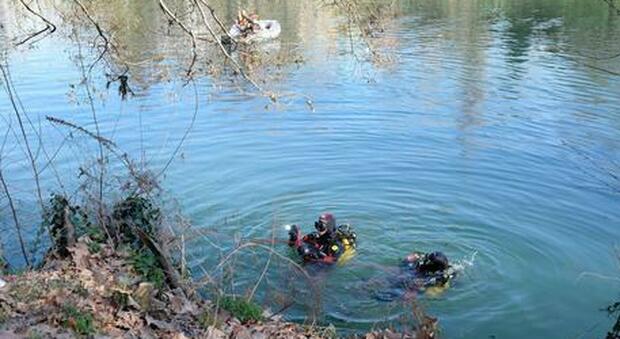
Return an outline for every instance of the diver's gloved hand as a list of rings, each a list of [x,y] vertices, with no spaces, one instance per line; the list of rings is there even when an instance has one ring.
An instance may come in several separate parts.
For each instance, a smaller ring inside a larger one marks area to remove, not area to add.
[[[291,228],[288,233],[289,235],[289,243],[288,241],[289,246],[294,246],[298,239],[299,235],[299,227],[296,225],[292,225]]]
[[[310,241],[311,242],[317,241],[320,237],[319,233],[317,232],[312,232],[306,235],[306,241]]]

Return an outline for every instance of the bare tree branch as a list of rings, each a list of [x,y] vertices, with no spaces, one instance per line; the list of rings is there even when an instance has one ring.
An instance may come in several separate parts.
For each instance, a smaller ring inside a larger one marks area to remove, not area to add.
[[[168,8],[164,3],[163,0],[159,0],[159,5],[163,12],[175,22],[184,31],[191,37],[192,51],[192,58],[189,66],[187,72],[187,76],[189,77],[191,76],[193,67],[197,59],[197,54],[196,39],[195,34],[182,23]]]
[[[99,36],[104,40],[104,44],[103,49],[94,62],[90,65],[87,73],[90,74],[95,65],[101,60],[108,51],[110,46],[114,48],[114,46],[104,32],[99,24],[94,19],[80,0],[73,0],[81,9],[88,19],[95,27],[97,31]]]
[[[21,133],[23,139],[25,144],[27,154],[29,158],[32,170],[33,170],[34,178],[36,186],[38,199],[42,210],[45,210],[45,206],[43,201],[42,194],[39,177],[39,173],[29,142],[22,119],[21,115],[18,109],[9,81],[6,70],[4,66],[0,65],[0,70],[3,76],[4,81],[6,85],[6,89],[12,106],[15,114],[17,118]]]
[[[21,227],[18,220],[17,215],[16,209],[11,195],[0,166],[0,181],[3,187],[6,196],[8,201],[14,223],[18,238],[18,239],[23,256],[28,268],[30,268],[31,264],[26,252],[24,241],[21,232]]]

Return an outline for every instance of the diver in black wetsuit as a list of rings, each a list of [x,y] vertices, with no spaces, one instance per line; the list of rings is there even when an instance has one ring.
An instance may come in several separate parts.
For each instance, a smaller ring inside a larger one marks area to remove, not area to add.
[[[422,290],[429,287],[444,287],[456,274],[451,268],[447,257],[442,252],[433,252],[429,253],[413,252],[403,259],[402,265],[405,271],[405,279],[403,279],[403,284],[406,289]]]
[[[330,213],[323,213],[314,224],[316,231],[308,234],[301,238],[299,228],[294,224],[289,232],[289,246],[296,248],[298,253],[305,261],[309,261],[329,263],[335,263],[344,250],[342,242],[337,232],[335,217]]]
[[[422,293],[427,289],[432,287],[443,288],[456,276],[456,272],[450,264],[446,256],[440,252],[422,253],[424,252],[414,252],[406,256],[402,261],[400,274],[392,278],[388,279],[390,287],[384,290],[373,292],[375,298],[382,301],[392,301],[412,293]]]

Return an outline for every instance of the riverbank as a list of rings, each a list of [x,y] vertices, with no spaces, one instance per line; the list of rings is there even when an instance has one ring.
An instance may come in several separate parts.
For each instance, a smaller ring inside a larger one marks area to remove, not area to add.
[[[171,289],[157,273],[150,271],[148,260],[136,256],[129,247],[116,249],[96,241],[87,236],[81,236],[73,246],[67,248],[69,255],[61,259],[55,254],[49,255],[40,269],[1,277],[7,284],[0,289],[0,337],[50,338],[97,337],[151,338],[338,338],[337,330],[332,326],[322,327],[286,322],[278,315],[274,315],[247,301],[230,297],[214,301],[190,296],[181,288]],[[396,333],[386,330],[364,334],[361,338],[416,338],[413,334]]]

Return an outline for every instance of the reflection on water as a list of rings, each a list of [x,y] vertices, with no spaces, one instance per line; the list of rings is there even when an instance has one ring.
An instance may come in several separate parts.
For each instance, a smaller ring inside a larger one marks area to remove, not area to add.
[[[394,55],[393,63],[382,65],[352,57],[346,20],[332,9],[318,7],[311,1],[227,1],[213,2],[225,22],[230,22],[239,6],[255,9],[261,16],[282,21],[284,34],[276,44],[234,54],[235,59],[250,68],[264,86],[277,91],[299,93],[272,105],[224,68],[211,45],[200,44],[195,83],[188,84],[183,77],[191,57],[189,40],[173,25],[167,25],[157,4],[121,1],[93,2],[92,12],[110,29],[121,56],[108,58],[94,73],[101,131],[155,173],[165,166],[198,109],[191,133],[166,175],[164,185],[198,229],[213,230],[209,238],[187,239],[192,267],[215,262],[216,246],[229,250],[236,234],[247,238],[269,238],[273,227],[295,222],[308,226],[321,211],[332,210],[341,221],[354,224],[360,240],[358,255],[349,263],[320,273],[321,298],[325,319],[353,329],[369,328],[375,322],[397,319],[409,309],[401,303],[381,303],[372,298],[367,286],[397,265],[401,256],[413,250],[441,250],[457,260],[478,253],[475,261],[445,294],[423,300],[430,313],[439,317],[446,337],[601,337],[605,330],[604,316],[597,311],[613,297],[618,284],[596,279],[577,279],[583,271],[618,275],[613,247],[619,238],[620,92],[620,59],[610,57],[620,52],[620,20],[603,3],[574,0],[554,1],[398,1],[374,44]],[[94,129],[77,68],[77,42],[96,38],[96,32],[83,20],[30,48],[11,49],[11,37],[28,33],[31,26],[2,1],[0,5],[0,45],[9,51],[8,62],[17,92],[55,161],[41,174],[47,191],[57,190],[60,182],[73,193],[78,167],[91,160],[97,146],[85,137],[45,123],[44,116],[51,115]],[[34,211],[34,187],[25,155],[11,132],[2,154],[2,165],[22,211]],[[301,296],[286,315],[299,320],[315,303],[312,295],[284,265],[274,264],[261,288],[260,298],[269,304],[285,291],[294,290]],[[266,258],[260,255],[241,257],[235,288],[239,292],[253,283]],[[122,72],[127,65],[134,97],[122,102],[112,86],[106,90],[104,71]],[[16,125],[4,92],[0,100],[3,127]],[[12,235],[7,212],[0,215],[7,238]],[[3,236],[5,251],[15,255],[19,249]],[[353,40],[354,53],[364,53],[364,45]],[[184,13],[183,1],[172,2],[177,13]],[[305,95],[313,99],[315,111],[308,110]],[[71,11],[71,5],[59,3],[60,9]],[[87,52],[92,45],[82,42],[81,48]]]

